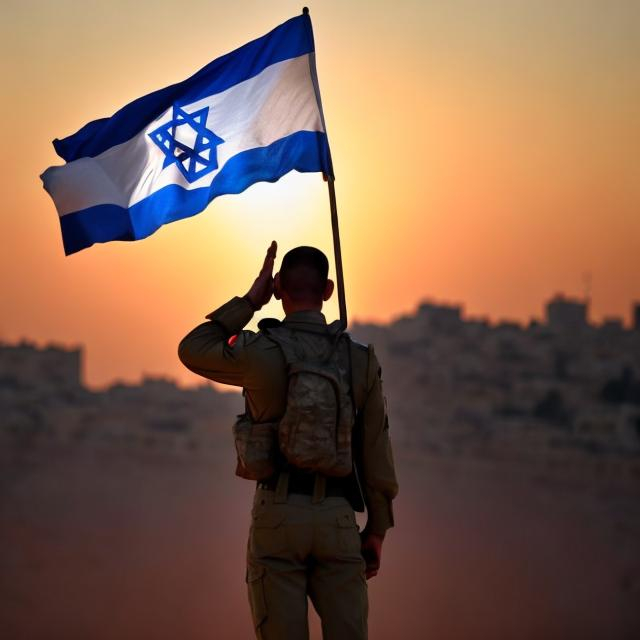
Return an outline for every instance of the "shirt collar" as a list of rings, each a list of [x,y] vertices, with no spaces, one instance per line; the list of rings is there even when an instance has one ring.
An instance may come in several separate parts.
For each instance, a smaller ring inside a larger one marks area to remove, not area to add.
[[[322,325],[326,326],[327,322],[323,313],[315,310],[306,310],[304,311],[298,311],[287,314],[284,320],[284,323],[289,324]]]

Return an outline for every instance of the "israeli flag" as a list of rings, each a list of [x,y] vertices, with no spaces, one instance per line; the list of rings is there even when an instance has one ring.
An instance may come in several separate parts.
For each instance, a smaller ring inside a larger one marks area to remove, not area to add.
[[[258,181],[273,182],[292,170],[333,174],[329,145],[325,129],[315,65],[314,41],[310,16],[305,13],[282,24],[269,33],[212,62],[186,80],[137,99],[108,118],[92,121],[73,135],[53,142],[56,151],[67,163],[47,169],[41,177],[45,188],[53,199],[60,218],[65,253],[69,255],[99,242],[143,239],[165,224],[200,213],[218,195],[239,193]]]

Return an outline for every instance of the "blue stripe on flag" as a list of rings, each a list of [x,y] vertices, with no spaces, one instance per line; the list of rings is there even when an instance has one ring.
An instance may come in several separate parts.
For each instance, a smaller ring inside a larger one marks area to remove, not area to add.
[[[185,81],[164,88],[142,97],[128,104],[111,117],[92,121],[67,138],[54,140],[53,144],[58,155],[68,162],[84,157],[93,157],[116,145],[127,141],[173,105],[181,106],[225,90],[232,86],[255,76],[270,65],[314,51],[313,35],[310,17],[304,14],[286,21],[267,34],[213,61]]]
[[[261,181],[274,182],[293,169],[302,172],[318,172],[330,164],[330,152],[326,134],[319,132],[300,131],[281,139],[268,146],[251,149],[240,153],[228,160],[209,187],[189,190],[175,184],[167,186],[128,208],[112,205],[99,205],[60,217],[65,253],[69,255],[97,243],[102,243],[114,240],[137,240],[147,237],[166,223],[192,216],[202,211],[216,196],[241,193],[252,184]]]

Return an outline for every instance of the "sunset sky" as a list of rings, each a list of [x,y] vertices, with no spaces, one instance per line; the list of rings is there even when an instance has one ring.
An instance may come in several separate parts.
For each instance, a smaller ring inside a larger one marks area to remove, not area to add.
[[[463,304],[466,315],[523,321],[541,316],[544,302],[558,291],[581,297],[590,273],[593,321],[616,314],[628,321],[631,302],[640,298],[640,3],[635,0],[559,0],[335,1],[308,2],[314,26],[319,77],[335,171],[350,319],[385,321],[413,310],[422,299]],[[314,244],[332,255],[327,189],[319,174],[290,174],[276,184],[257,184],[243,194],[218,198],[201,215],[166,226],[143,242],[102,244],[65,258],[55,208],[38,177],[46,167],[62,163],[50,144],[146,93],[185,78],[207,62],[263,34],[301,11],[303,2],[116,0],[4,0],[0,15],[3,143],[0,160],[4,201],[0,288],[0,340],[86,345],[85,376],[92,387],[118,380],[137,381],[145,374],[168,375],[187,385],[199,381],[176,360],[177,341],[206,314],[233,295],[246,293],[271,239],[279,240],[280,254],[299,244]],[[259,315],[280,315],[274,302]],[[333,301],[326,310],[330,320],[338,314]]]

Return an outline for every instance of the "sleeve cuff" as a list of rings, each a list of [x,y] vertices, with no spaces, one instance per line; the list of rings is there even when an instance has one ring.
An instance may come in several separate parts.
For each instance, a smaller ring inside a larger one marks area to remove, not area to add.
[[[367,508],[368,515],[366,527],[367,530],[377,535],[384,536],[387,530],[394,526],[394,519],[392,505],[390,501],[385,504],[373,505]]]
[[[228,335],[233,335],[239,333],[246,325],[250,321],[254,314],[253,308],[246,298],[236,296],[222,306],[208,314],[206,318],[221,325]]]

